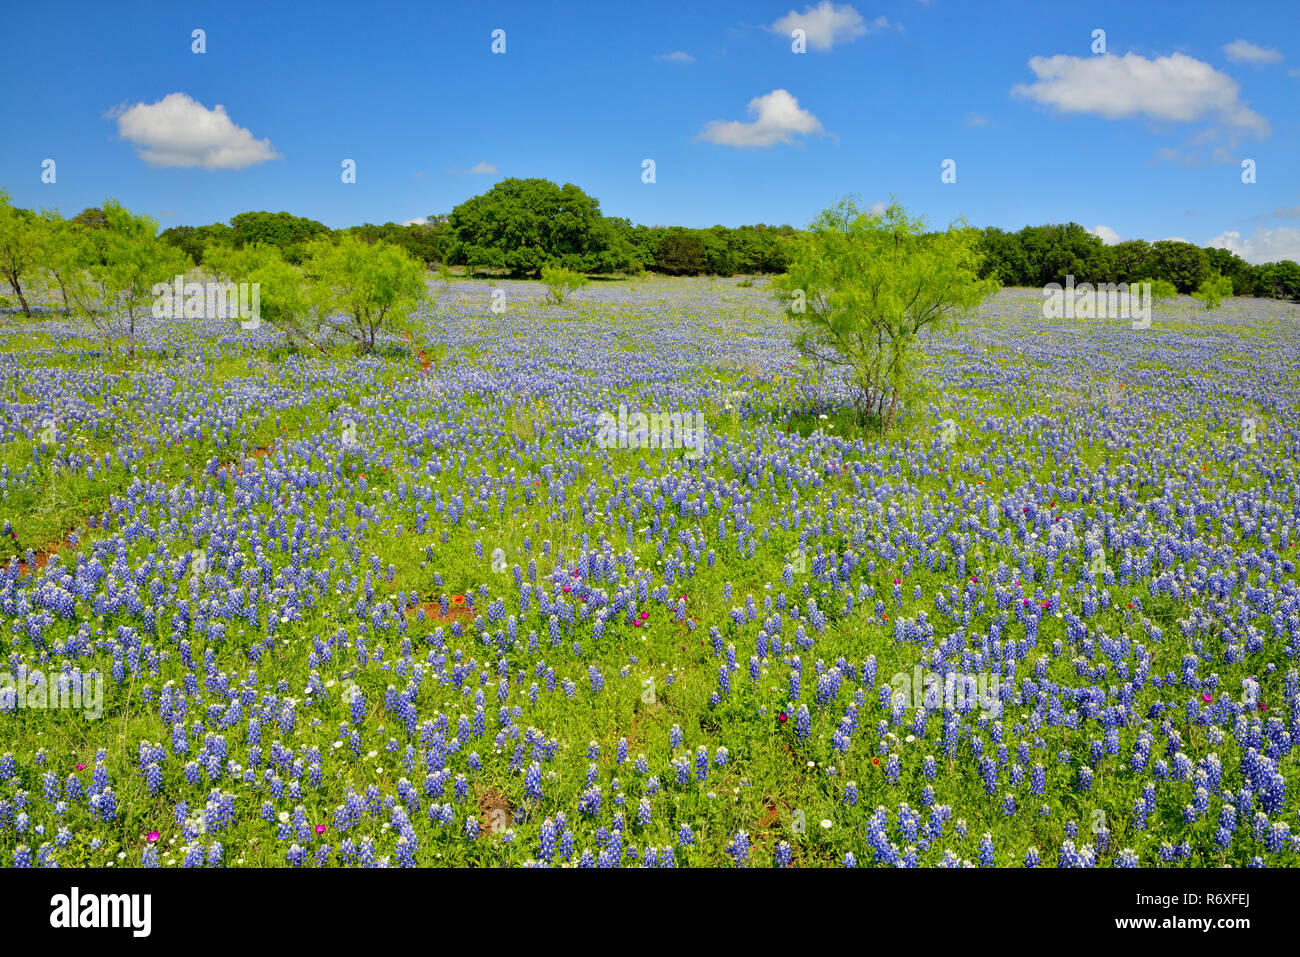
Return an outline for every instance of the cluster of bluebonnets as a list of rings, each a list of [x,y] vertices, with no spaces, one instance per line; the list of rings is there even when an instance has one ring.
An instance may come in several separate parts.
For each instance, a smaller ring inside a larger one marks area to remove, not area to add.
[[[7,330],[0,346],[3,535],[21,543],[37,497],[78,518],[46,551],[29,541],[0,572],[0,852],[12,866],[1063,866],[1288,866],[1300,861],[1296,747],[1300,740],[1300,469],[1300,317],[1287,304],[1241,299],[1208,313],[1184,299],[1159,309],[1149,330],[1116,320],[1043,320],[1037,295],[1000,293],[968,326],[928,338],[917,394],[896,432],[882,437],[853,427],[840,379],[814,380],[790,348],[790,326],[760,284],[692,280],[596,285],[565,306],[548,305],[534,283],[505,283],[507,312],[491,311],[491,283],[457,283],[417,317],[440,357],[423,368],[400,337],[367,358],[284,353],[271,327],[249,332],[219,320],[153,325],[134,361],[109,356],[55,317]],[[596,421],[623,406],[650,415],[701,413],[709,428],[703,450],[599,445]],[[103,681],[102,717],[54,706],[61,688]]]

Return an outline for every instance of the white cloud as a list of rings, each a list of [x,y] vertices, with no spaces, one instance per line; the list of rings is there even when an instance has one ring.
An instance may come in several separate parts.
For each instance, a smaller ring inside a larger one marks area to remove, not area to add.
[[[1260,227],[1249,237],[1244,239],[1239,231],[1226,231],[1207,242],[1208,246],[1227,249],[1253,264],[1279,261],[1285,259],[1300,262],[1300,229],[1281,227],[1270,229]]]
[[[427,218],[423,217],[419,217],[417,218],[404,220],[401,224],[402,226],[423,225],[427,223]]]
[[[109,114],[116,118],[121,137],[135,144],[137,153],[145,162],[157,167],[198,167],[208,169],[240,169],[280,157],[268,139],[257,140],[249,130],[233,123],[219,103],[211,111],[184,93],[176,92],[153,104],[138,103],[128,108],[120,108]]]
[[[1296,68],[1288,71],[1289,76],[1296,78],[1300,78],[1300,68]]]
[[[467,171],[471,174],[495,174],[499,172],[498,168],[494,165],[486,162],[480,162]]]
[[[1165,237],[1160,241],[1167,242],[1176,242],[1189,243],[1189,240],[1180,236],[1168,236],[1170,237]]]
[[[1243,39],[1237,39],[1223,46],[1223,50],[1228,60],[1235,63],[1243,63],[1258,66],[1268,65],[1279,62],[1285,57],[1277,50],[1262,47]]]
[[[867,212],[871,215],[876,216],[883,215],[886,211],[888,207],[888,203],[884,201],[878,201],[873,203],[867,208]]]
[[[981,127],[988,126],[990,122],[988,118],[981,114],[972,113],[967,115],[964,121],[966,126],[975,127]]]
[[[1188,150],[1183,147],[1161,147],[1155,151],[1152,162],[1167,162],[1187,167],[1201,167],[1208,163],[1221,164],[1229,163],[1235,164],[1240,160],[1235,149],[1238,136],[1228,135],[1229,144],[1214,144],[1207,155],[1201,150]],[[1192,137],[1190,142],[1205,145],[1207,138],[1203,136]],[[1223,130],[1211,130],[1212,135],[1209,139],[1219,138],[1225,134]]]
[[[1117,232],[1111,228],[1107,226],[1099,224],[1088,232],[1101,238],[1104,244],[1109,245],[1113,245],[1121,242],[1121,238]]]
[[[1063,55],[1031,58],[1028,65],[1038,79],[1030,84],[1017,84],[1011,93],[1066,113],[1092,114],[1111,120],[1139,116],[1158,121],[1182,123],[1213,121],[1236,133],[1267,137],[1272,132],[1268,120],[1239,100],[1240,87],[1232,78],[1197,59],[1179,53],[1150,59],[1131,53],[1122,56],[1108,55],[1081,57]]]
[[[715,120],[706,125],[699,138],[720,145],[743,147],[768,147],[781,143],[790,143],[795,134],[822,133],[822,124],[813,114],[799,107],[797,99],[784,89],[777,89],[768,94],[754,98],[748,105],[747,113],[754,118],[751,122]]]
[[[695,62],[695,57],[690,54],[683,51],[675,51],[671,53],[655,55],[655,59],[668,62],[686,64]]]
[[[828,0],[823,0],[815,6],[809,6],[801,13],[791,11],[767,28],[772,32],[789,37],[794,29],[804,29],[808,47],[818,51],[828,51],[837,43],[847,43],[867,34],[888,29],[890,25],[888,19],[882,16],[867,22],[851,4],[837,5]]]

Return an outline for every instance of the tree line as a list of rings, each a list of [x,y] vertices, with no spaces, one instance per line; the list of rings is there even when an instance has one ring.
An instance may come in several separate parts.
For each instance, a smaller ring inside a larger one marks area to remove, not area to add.
[[[589,274],[635,273],[647,270],[673,275],[726,275],[779,273],[787,266],[786,241],[797,232],[789,225],[696,228],[634,225],[628,219],[602,215],[598,201],[571,183],[561,186],[544,179],[505,179],[486,192],[457,205],[450,213],[432,215],[417,223],[364,224],[337,231],[371,243],[381,240],[400,247],[428,266],[458,266],[477,271],[537,277],[545,265]],[[208,246],[240,247],[257,241],[278,247],[289,262],[301,262],[305,244],[334,232],[320,222],[277,212],[242,212],[226,224],[171,227],[160,238],[183,250],[199,265]]]
[[[576,186],[537,179],[506,179],[450,211],[414,224],[366,224],[339,231],[371,243],[381,240],[401,247],[428,266],[444,265],[537,278],[545,265],[588,274],[654,272],[677,276],[781,274],[788,268],[794,239],[802,233],[789,225],[698,228],[634,225],[628,219],[602,215],[598,201]],[[1228,250],[1173,240],[1131,240],[1109,245],[1077,223],[1027,226],[1016,232],[990,227],[980,230],[981,278],[993,278],[1005,286],[1041,287],[1073,275],[1076,283],[1161,281],[1171,284],[1179,293],[1192,293],[1220,275],[1231,281],[1233,294],[1300,300],[1300,266],[1290,260],[1253,266]],[[324,224],[285,213],[251,212],[238,214],[227,224],[167,229],[161,238],[183,249],[199,264],[207,244],[238,246],[261,241],[279,247],[288,261],[300,261],[302,244],[332,233]]]
[[[980,278],[993,278],[1004,286],[1043,287],[1050,283],[1064,284],[1068,275],[1077,283],[1129,283],[1150,280],[1170,283],[1179,293],[1193,293],[1220,275],[1230,281],[1232,295],[1290,299],[1300,302],[1300,264],[1287,260],[1253,266],[1229,250],[1174,240],[1157,241],[1131,240],[1109,245],[1077,223],[1061,225],[1028,226],[1014,233],[993,227],[982,229],[980,245],[984,258],[979,270]]]
[[[194,265],[202,266],[232,250],[259,247],[274,249],[286,264],[302,267],[317,244],[349,237],[369,246],[380,242],[399,249],[425,268],[459,266],[469,271],[539,278],[544,268],[588,275],[651,272],[680,276],[780,274],[786,271],[798,239],[807,233],[788,226],[695,227],[634,225],[626,218],[604,216],[598,201],[576,186],[535,178],[505,180],[451,210],[412,224],[367,224],[334,230],[317,221],[285,212],[251,211],[238,214],[227,223],[167,228],[156,239]],[[1003,286],[1041,287],[1073,277],[1076,283],[1140,282],[1149,280],[1169,284],[1180,293],[1193,293],[1224,278],[1233,294],[1300,300],[1300,266],[1289,260],[1252,266],[1231,251],[1172,240],[1153,242],[1132,240],[1109,245],[1077,223],[1025,227],[1014,232],[992,227],[979,230],[980,278],[996,279]],[[0,277],[7,281],[25,311],[29,308],[20,282],[25,263],[74,255],[115,217],[131,214],[117,206],[88,208],[65,222],[56,213],[21,210],[9,205],[7,194],[0,204]]]

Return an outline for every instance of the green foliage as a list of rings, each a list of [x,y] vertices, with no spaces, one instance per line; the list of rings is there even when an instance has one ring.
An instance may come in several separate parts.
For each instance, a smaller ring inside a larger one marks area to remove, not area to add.
[[[703,242],[691,231],[679,228],[672,228],[660,241],[655,252],[655,262],[656,270],[671,275],[697,275],[706,271],[706,253]]]
[[[982,231],[982,247],[985,255],[980,270],[981,278],[993,278],[1001,284],[1011,286],[1031,285],[1031,270],[1028,254],[1018,235],[995,227],[989,227]]]
[[[1201,248],[1179,241],[1164,240],[1153,244],[1142,240],[1127,240],[1108,247],[1077,224],[1059,226],[1026,227],[1015,234],[994,227],[982,230],[982,247],[986,256],[980,274],[1010,286],[1044,286],[1050,282],[1063,283],[1065,274],[1073,274],[1077,283],[1134,282],[1160,280],[1174,288],[1171,294],[1194,292],[1216,272],[1232,281],[1232,295],[1300,299],[1300,267],[1287,261],[1253,266],[1229,250],[1213,247]]]
[[[541,282],[547,286],[551,298],[557,303],[562,303],[568,295],[587,285],[589,281],[583,274],[560,267],[544,266],[541,271]]]
[[[220,281],[257,283],[258,287],[259,319],[282,332],[292,349],[301,341],[326,349],[328,344],[313,322],[314,300],[312,290],[305,280],[301,269],[286,261],[277,247],[255,242],[238,250],[219,246],[210,248],[206,267]]]
[[[453,237],[450,254],[451,262],[477,269],[507,270],[516,275],[538,276],[544,265],[552,264],[587,273],[610,272],[639,268],[640,260],[620,232],[601,215],[598,201],[570,183],[561,187],[545,179],[510,179],[503,180],[483,195],[473,197],[453,209],[448,220]]]
[[[1114,270],[1114,281],[1131,283],[1140,281],[1144,277],[1151,276],[1155,267],[1150,244],[1143,240],[1130,240],[1118,243],[1110,248]]]
[[[64,315],[71,316],[70,289],[76,286],[84,269],[86,242],[83,235],[86,227],[64,219],[54,210],[43,211],[36,221],[38,253],[37,278],[44,298],[52,299],[57,291]]]
[[[323,224],[310,219],[294,216],[286,212],[271,213],[263,211],[240,213],[231,219],[231,238],[235,247],[258,243],[279,247],[287,262],[300,263],[306,254],[306,247],[315,240],[331,236],[331,231]]]
[[[649,269],[671,275],[702,275],[771,274],[783,271],[788,261],[788,245],[796,230],[788,226],[772,227],[761,225],[731,228],[716,225],[705,230],[682,227],[637,227],[632,232],[632,242],[641,250]]]
[[[1101,239],[1075,222],[1062,225],[1052,225],[1024,228],[1018,235],[1020,245],[1031,269],[1026,285],[1043,287],[1051,283],[1065,284],[1068,276],[1074,276],[1076,281],[1082,281],[1083,277],[1110,274],[1113,268],[1110,252]]]
[[[401,248],[382,241],[369,244],[345,233],[336,244],[323,239],[309,246],[304,270],[313,285],[311,293],[321,328],[355,342],[363,354],[374,349],[381,334],[408,333],[407,320],[427,294],[424,267]]]
[[[108,229],[108,222],[104,210],[99,207],[87,207],[69,221],[77,225],[95,229]]]
[[[347,232],[366,242],[371,243],[381,240],[404,248],[411,257],[430,266],[443,263],[446,258],[451,239],[451,232],[447,216],[443,215],[430,218],[423,222],[401,225],[391,222],[379,226],[367,223],[360,226],[347,228]]]
[[[578,272],[639,274],[646,269],[671,275],[777,275],[786,268],[797,231],[786,225],[694,228],[634,225],[627,219],[601,215],[598,201],[571,184],[561,187],[544,179],[511,179],[458,206],[452,213],[409,224],[362,224],[343,231],[367,243],[383,242],[403,248],[411,257],[429,266],[448,263],[535,277],[546,264]],[[1289,261],[1252,266],[1227,249],[1195,247],[1183,242],[1130,240],[1108,246],[1077,223],[1026,226],[1015,233],[991,226],[981,231],[982,262],[978,274],[1009,286],[1044,286],[1073,275],[1077,283],[1137,282],[1144,276],[1171,283],[1177,292],[1194,292],[1215,272],[1231,280],[1232,293],[1300,300],[1300,266]],[[211,247],[238,248],[257,244],[276,247],[287,264],[302,264],[309,242],[336,235],[320,222],[282,212],[255,211],[238,214],[230,223],[170,227],[158,238],[203,265]],[[0,273],[26,310],[29,281],[57,281],[49,269],[34,277],[30,249],[40,238],[36,233],[16,245],[17,226],[35,215],[4,203],[0,219]],[[102,245],[82,239],[109,231],[108,219],[102,207],[89,207],[68,221],[78,250],[94,257]],[[18,270],[12,278],[6,272],[5,262]]]
[[[235,247],[235,234],[231,226],[221,223],[197,227],[187,226],[171,227],[160,234],[159,239],[174,246],[187,254],[196,265],[202,265],[205,261],[206,249],[211,246],[230,248]]]
[[[151,218],[133,214],[114,199],[108,199],[102,208],[105,226],[79,229],[75,234],[80,238],[78,254],[86,268],[67,278],[67,296],[74,312],[91,323],[111,349],[114,338],[125,336],[129,353],[134,357],[137,324],[150,310],[156,298],[155,285],[168,282],[191,267],[192,263],[186,253],[157,239],[157,223]]]
[[[894,200],[883,214],[864,212],[848,199],[824,211],[794,246],[788,271],[772,283],[800,328],[797,347],[814,361],[843,367],[848,374],[860,420],[871,418],[888,430],[916,373],[916,340],[919,334],[940,329],[948,320],[968,314],[999,286],[995,279],[978,277],[981,260],[979,234],[959,222],[940,233],[925,234],[923,221],[909,218],[902,206]]]
[[[1225,297],[1231,296],[1233,292],[1233,284],[1231,279],[1213,271],[1208,278],[1202,282],[1197,291],[1192,294],[1195,299],[1202,302],[1207,310],[1217,308]]]
[[[1150,284],[1151,288],[1151,296],[1153,301],[1161,301],[1174,298],[1179,292],[1172,283],[1162,279],[1157,279],[1149,277],[1140,281],[1141,284]]]
[[[1190,243],[1171,240],[1162,240],[1152,244],[1152,262],[1157,276],[1170,282],[1182,293],[1190,293],[1197,289],[1210,275],[1209,259],[1203,250]]]
[[[1300,303],[1300,265],[1293,261],[1285,260],[1279,262],[1266,264],[1257,268],[1258,286],[1255,293],[1276,298],[1283,298]]]
[[[0,189],[0,277],[12,288],[26,315],[31,316],[31,309],[22,285],[24,278],[33,269],[39,249],[39,241],[34,217],[29,210],[12,207],[8,192]]]
[[[1232,295],[1250,295],[1255,294],[1257,279],[1257,270],[1230,250],[1214,247],[1206,247],[1204,251],[1212,271],[1228,278],[1232,284]]]

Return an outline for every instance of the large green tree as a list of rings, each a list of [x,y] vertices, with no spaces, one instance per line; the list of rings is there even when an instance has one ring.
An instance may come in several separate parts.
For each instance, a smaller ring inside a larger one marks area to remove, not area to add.
[[[702,240],[696,235],[697,231],[674,227],[667,229],[654,250],[654,262],[657,270],[672,275],[697,275],[706,271],[708,260],[708,252]]]
[[[1283,298],[1300,302],[1300,265],[1291,260],[1283,260],[1278,262],[1265,264],[1258,268],[1258,281],[1261,294],[1277,298]]]
[[[1190,293],[1195,291],[1210,277],[1211,269],[1209,257],[1204,250],[1190,243],[1174,240],[1160,240],[1151,245],[1151,259],[1153,270],[1157,277],[1173,283],[1180,293]]]
[[[633,248],[600,213],[599,202],[571,183],[560,186],[548,180],[508,178],[484,193],[455,206],[448,219],[452,237],[450,253],[453,262],[474,268],[505,269],[515,274],[536,276],[547,263],[587,273],[635,269],[640,264]]]
[[[1110,253],[1101,239],[1078,224],[1072,222],[1063,225],[1057,224],[1023,228],[1018,235],[1030,266],[1027,284],[1040,287],[1052,283],[1065,284],[1070,275],[1077,281],[1093,281],[1111,272]]]
[[[286,261],[300,262],[305,255],[306,246],[314,240],[331,235],[331,230],[322,223],[307,218],[294,216],[284,211],[273,213],[262,211],[239,213],[230,220],[233,245],[239,247],[255,243],[261,243],[279,248]]]
[[[1037,279],[1037,271],[1031,269],[1028,255],[1018,235],[995,227],[988,227],[982,231],[981,243],[984,253],[984,259],[981,266],[981,277],[990,277],[1007,286],[1029,286]]]
[[[1156,269],[1156,265],[1150,244],[1143,240],[1128,240],[1117,243],[1111,248],[1111,253],[1114,266],[1114,275],[1106,281],[1133,283],[1152,276]]]

